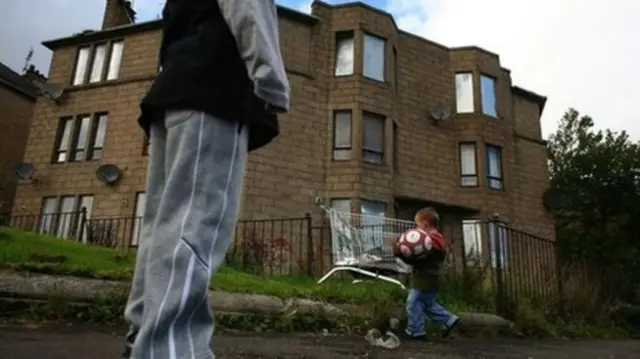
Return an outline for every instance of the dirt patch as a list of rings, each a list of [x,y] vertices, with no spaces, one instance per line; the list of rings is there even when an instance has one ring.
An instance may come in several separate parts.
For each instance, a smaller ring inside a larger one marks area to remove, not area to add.
[[[221,333],[214,338],[215,351],[219,359],[257,359],[261,358],[298,359],[310,358],[327,359],[354,359],[358,358],[399,359],[461,359],[465,358],[532,359],[624,359],[640,358],[640,341],[586,341],[576,342],[488,339],[462,339],[429,343],[404,343],[397,349],[389,351],[371,347],[360,337],[301,335]],[[109,328],[78,325],[41,325],[34,324],[20,326],[10,325],[0,326],[0,350],[3,354],[3,359],[73,359],[77,358],[108,359],[119,358],[122,347],[122,331],[115,331]]]

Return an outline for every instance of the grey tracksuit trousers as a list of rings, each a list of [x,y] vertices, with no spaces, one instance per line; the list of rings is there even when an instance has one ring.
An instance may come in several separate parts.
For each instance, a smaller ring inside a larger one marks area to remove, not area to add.
[[[235,227],[247,153],[247,132],[241,125],[221,120],[200,112],[180,110],[167,112],[165,121],[152,124],[150,135],[150,159],[147,178],[147,195],[133,284],[125,315],[131,327],[128,340],[132,347],[131,359],[214,359],[210,346],[214,324],[207,298],[209,281],[224,259]]]

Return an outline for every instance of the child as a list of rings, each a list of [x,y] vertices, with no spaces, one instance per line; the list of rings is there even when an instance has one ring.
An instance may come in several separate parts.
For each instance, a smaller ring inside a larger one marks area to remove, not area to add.
[[[413,267],[410,280],[410,290],[406,301],[407,323],[405,333],[409,339],[426,339],[425,314],[431,319],[446,327],[443,336],[448,336],[453,328],[458,324],[459,318],[448,311],[436,302],[436,298],[441,275],[441,271],[446,255],[446,241],[443,235],[437,230],[439,215],[433,208],[427,207],[418,211],[414,218],[417,228],[421,229],[428,233],[433,243],[432,250],[425,255],[414,259],[406,259],[399,251],[397,246],[393,246],[395,255]]]

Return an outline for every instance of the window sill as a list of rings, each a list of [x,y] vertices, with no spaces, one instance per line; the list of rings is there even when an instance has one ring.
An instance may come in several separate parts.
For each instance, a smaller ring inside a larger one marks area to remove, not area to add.
[[[350,73],[352,74],[336,75],[334,73],[334,79],[339,80],[352,80],[358,77],[357,76],[355,73],[354,73]]]
[[[460,113],[456,112],[452,114],[457,118],[465,119],[468,118],[481,118],[485,119],[489,121],[495,121],[502,120],[502,118],[500,117],[495,117],[481,113],[482,112],[468,112]]]
[[[366,75],[361,75],[361,80],[372,85],[382,88],[391,90],[392,89],[391,82],[384,80],[379,80],[372,78],[364,76]]]
[[[51,165],[54,166],[75,165],[86,164],[93,164],[97,163],[101,161],[101,159],[88,159],[90,160],[74,161],[55,162],[51,162]]]
[[[78,85],[67,85],[65,89],[71,92],[92,89],[113,86],[131,83],[133,82],[148,81],[155,79],[158,74],[154,73],[149,75],[115,79],[116,80],[110,80],[93,83],[82,84]]]

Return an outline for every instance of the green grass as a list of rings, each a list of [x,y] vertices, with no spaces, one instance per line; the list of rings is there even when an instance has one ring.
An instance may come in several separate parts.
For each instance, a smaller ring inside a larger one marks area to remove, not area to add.
[[[135,252],[121,254],[112,249],[86,245],[56,238],[4,227],[0,227],[0,268],[51,274],[115,280],[130,280],[135,262]],[[223,266],[212,280],[211,287],[217,290],[271,295],[283,298],[299,297],[341,303],[372,303],[401,301],[406,293],[397,286],[378,281],[352,284],[350,280],[342,279],[334,279],[318,285],[315,278],[288,276],[263,276],[244,272],[238,269]]]
[[[120,253],[112,249],[85,245],[66,240],[5,227],[0,227],[0,269],[70,276],[127,281],[131,279],[135,262],[135,252]],[[370,310],[372,318],[387,318],[391,315],[402,315],[406,292],[397,286],[376,280],[356,284],[352,284],[350,278],[337,278],[318,285],[315,278],[287,276],[263,276],[250,273],[228,266],[223,266],[211,281],[211,288],[216,290],[270,295],[282,298],[305,298],[336,303],[350,303],[364,305]],[[589,325],[578,318],[569,322],[551,322],[542,314],[544,310],[525,303],[519,303],[516,323],[523,333],[540,336],[595,337],[607,338],[624,336],[624,331],[603,322],[598,325],[593,324]],[[439,296],[439,301],[453,312],[482,312],[491,311],[494,296],[482,289],[475,295],[462,295],[461,289],[455,287],[461,283],[453,278],[445,282],[445,286]],[[122,308],[118,307],[108,312],[119,318]],[[54,309],[48,310],[59,313],[62,309]],[[104,313],[96,316],[103,319]],[[256,321],[249,321],[250,326]]]

